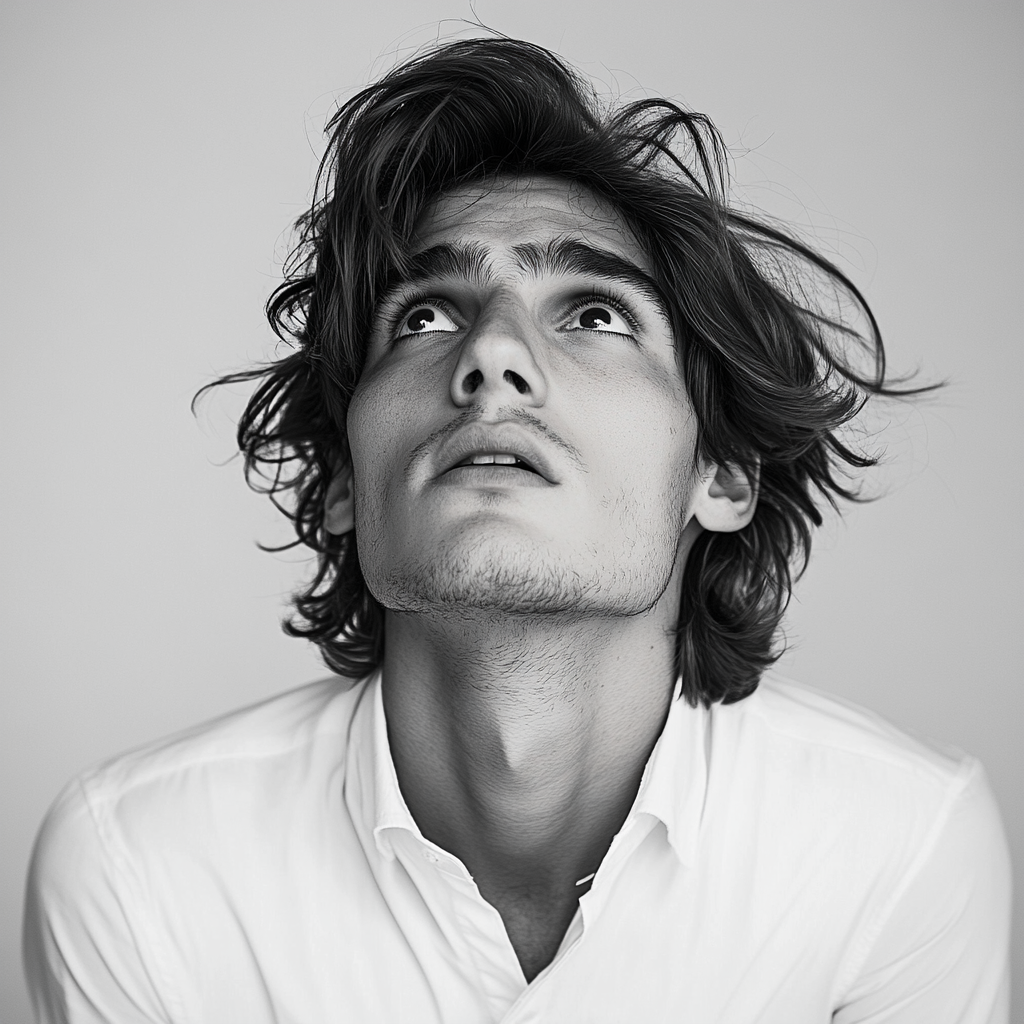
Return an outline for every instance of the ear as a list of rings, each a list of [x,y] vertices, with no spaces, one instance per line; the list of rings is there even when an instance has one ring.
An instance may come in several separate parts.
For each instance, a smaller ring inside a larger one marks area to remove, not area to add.
[[[328,487],[324,505],[324,525],[327,532],[336,535],[347,533],[354,528],[354,507],[351,462],[347,462],[337,470]]]
[[[735,532],[749,524],[755,512],[758,488],[758,474],[756,470],[749,475],[738,466],[731,464],[709,464],[699,482],[693,505],[693,516],[704,529],[716,532]]]

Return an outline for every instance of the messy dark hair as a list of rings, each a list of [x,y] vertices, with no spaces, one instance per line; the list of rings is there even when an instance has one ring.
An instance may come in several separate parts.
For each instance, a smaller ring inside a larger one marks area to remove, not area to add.
[[[293,598],[297,614],[284,629],[317,643],[329,668],[346,676],[363,676],[381,664],[384,612],[363,579],[354,531],[337,537],[325,531],[324,507],[327,485],[348,456],[345,417],[361,373],[376,302],[408,259],[408,242],[424,207],[446,190],[499,175],[547,175],[578,183],[617,210],[643,250],[673,326],[679,363],[699,427],[697,456],[738,466],[759,479],[757,509],[749,525],[735,533],[703,532],[692,546],[684,569],[677,651],[684,696],[692,703],[733,702],[753,692],[763,671],[777,659],[779,627],[795,576],[804,567],[823,504],[857,498],[849,474],[877,461],[847,444],[841,431],[871,395],[912,393],[886,380],[884,352],[877,324],[859,290],[834,265],[786,231],[728,206],[724,145],[709,118],[659,98],[606,107],[578,74],[553,53],[531,43],[505,38],[479,38],[443,44],[402,64],[345,103],[328,123],[329,140],[311,207],[297,222],[298,243],[267,306],[268,321],[293,350],[283,358],[215,382],[259,381],[238,426],[238,440],[250,485],[267,493],[293,523],[297,541],[317,553],[317,569],[310,584]]]

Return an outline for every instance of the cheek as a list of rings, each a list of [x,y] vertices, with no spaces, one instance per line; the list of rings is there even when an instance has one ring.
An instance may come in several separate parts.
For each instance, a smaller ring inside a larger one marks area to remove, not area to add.
[[[684,388],[673,376],[658,367],[617,381],[609,377],[600,388],[591,390],[592,400],[587,403],[587,430],[577,436],[599,439],[593,457],[606,469],[603,474],[611,483],[617,478],[622,489],[646,494],[653,503],[669,488],[675,501],[692,479],[697,433],[697,423]]]
[[[378,526],[383,518],[387,499],[386,487],[394,455],[395,438],[386,428],[397,421],[395,402],[386,390],[361,384],[354,395],[348,412],[347,425],[352,463],[352,482],[357,534],[360,538],[361,548],[371,549],[377,547]]]
[[[349,446],[352,460],[355,533],[358,540],[359,559],[365,578],[372,588],[382,566],[388,559],[389,513],[388,483],[397,447],[392,427],[401,420],[396,414],[398,397],[373,379],[360,382],[350,404],[347,420]]]
[[[605,483],[610,498],[609,512],[619,524],[621,531],[636,542],[650,544],[669,553],[675,550],[689,515],[693,492],[693,434],[677,410],[665,410],[661,416],[657,409],[647,409],[643,415],[634,418],[624,446],[620,442],[609,462]]]
[[[416,396],[410,393],[394,376],[378,370],[363,377],[357,387],[350,404],[347,419],[349,446],[352,454],[354,479],[359,480],[391,473],[393,453],[401,441],[400,432],[409,419],[410,410],[415,408]]]
[[[367,467],[373,465],[378,436],[372,425],[375,419],[376,397],[372,391],[365,388],[360,384],[351,400],[347,416],[347,429],[349,448],[351,454],[354,480],[362,480]]]
[[[363,545],[378,547],[388,535],[403,535],[407,532],[409,507],[403,496],[408,461],[414,449],[436,427],[437,401],[431,397],[437,386],[428,373],[409,373],[407,367],[383,363],[364,375],[357,387],[349,406],[347,425],[352,463],[357,535]]]

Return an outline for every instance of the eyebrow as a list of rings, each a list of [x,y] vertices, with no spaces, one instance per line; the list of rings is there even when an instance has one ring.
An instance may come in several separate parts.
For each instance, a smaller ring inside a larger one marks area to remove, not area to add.
[[[387,292],[391,292],[403,285],[423,283],[428,280],[451,278],[466,279],[478,284],[484,283],[490,276],[490,268],[486,248],[480,243],[453,244],[442,243],[416,253],[408,258],[405,268],[395,268],[388,281]]]
[[[512,250],[521,269],[538,276],[543,273],[577,275],[595,278],[637,290],[667,314],[667,304],[661,290],[654,279],[633,262],[613,252],[570,237],[560,237],[543,246],[533,243],[524,243],[514,246]]]
[[[517,268],[531,275],[539,276],[545,273],[586,276],[635,289],[657,306],[662,315],[668,318],[668,305],[661,290],[654,279],[633,262],[613,252],[570,237],[559,237],[544,245],[528,242],[513,246],[511,250]],[[440,243],[410,256],[404,271],[396,269],[385,290],[385,300],[401,286],[441,279],[461,279],[484,285],[493,278],[493,268],[486,249],[481,243]]]

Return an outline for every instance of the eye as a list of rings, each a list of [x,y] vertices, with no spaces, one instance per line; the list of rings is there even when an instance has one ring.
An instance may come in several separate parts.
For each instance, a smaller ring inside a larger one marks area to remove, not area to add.
[[[588,299],[576,306],[565,328],[571,331],[594,331],[632,337],[636,328],[635,323],[631,323],[623,311],[603,300]]]
[[[447,333],[456,332],[460,329],[442,307],[433,302],[424,302],[416,304],[400,321],[395,332],[396,339],[435,332],[443,332]]]

